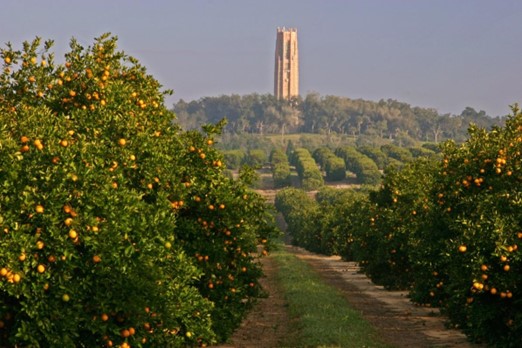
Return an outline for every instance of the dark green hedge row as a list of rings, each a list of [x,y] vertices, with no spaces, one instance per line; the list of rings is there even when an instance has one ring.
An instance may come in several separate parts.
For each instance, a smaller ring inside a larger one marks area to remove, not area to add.
[[[387,157],[395,159],[403,163],[409,162],[413,160],[413,156],[411,152],[406,148],[391,144],[387,144],[380,147],[382,151]]]
[[[338,181],[342,180],[346,178],[346,169],[345,165],[344,160],[336,156],[330,148],[326,147],[320,147],[313,152],[313,157],[316,161],[326,173],[326,180],[331,181]]]
[[[262,149],[251,149],[246,152],[240,149],[235,150],[224,150],[223,152],[225,164],[228,169],[239,169],[243,165],[247,165],[253,167],[261,167],[268,161],[268,157],[266,151]]]
[[[389,163],[387,155],[378,147],[374,147],[365,145],[357,148],[358,151],[367,156],[373,160],[377,166],[379,170],[384,170],[385,168]]]
[[[262,149],[250,149],[247,153],[246,157],[244,158],[243,163],[252,167],[260,167],[264,165],[268,161],[268,157],[266,151]]]
[[[318,189],[324,185],[324,180],[320,171],[315,161],[308,150],[304,148],[298,148],[293,151],[291,162],[295,167],[298,175],[301,181],[301,185],[303,189],[309,191]]]
[[[436,152],[427,148],[421,147],[414,147],[409,149],[410,152],[414,158],[424,157],[428,157],[435,156],[436,154]]]
[[[364,145],[357,148],[358,151],[372,159],[380,170],[384,170],[387,166],[392,165],[396,167],[400,167],[404,165],[404,163],[408,162],[415,158],[435,156],[441,150],[431,144],[425,144],[421,147],[402,148],[394,145],[385,145],[381,147],[375,147]]]
[[[272,173],[274,182],[274,186],[277,188],[289,186],[291,185],[291,172],[288,157],[285,152],[279,149],[274,149],[271,154],[270,160],[272,167]]]
[[[224,150],[223,153],[225,164],[228,169],[239,169],[242,163],[245,156],[245,152],[241,150]]]
[[[368,184],[373,185],[379,183],[381,179],[381,174],[376,164],[372,159],[358,151],[353,147],[348,146],[346,147],[338,148],[335,152],[336,155],[344,160],[346,167],[346,169],[354,173],[361,184]]]
[[[287,224],[287,232],[291,237],[293,245],[301,246],[309,250],[322,252],[314,247],[321,241],[321,236],[315,232],[319,230],[315,223],[318,219],[319,210],[315,200],[308,195],[304,190],[292,187],[288,187],[278,192],[275,199],[275,205],[278,211],[282,213]],[[303,216],[307,217],[305,220]]]

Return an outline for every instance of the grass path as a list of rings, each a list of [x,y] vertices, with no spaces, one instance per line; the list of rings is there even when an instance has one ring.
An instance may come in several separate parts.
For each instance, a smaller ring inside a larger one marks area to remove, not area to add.
[[[289,346],[300,347],[373,347],[377,348],[392,347],[387,345],[380,339],[376,330],[363,318],[359,312],[351,308],[337,289],[326,284],[308,264],[287,251],[282,250],[272,253],[274,258],[279,267],[279,271],[276,276],[285,293],[285,297],[288,302],[290,316],[297,319],[294,323],[298,339],[294,342],[288,342]]]

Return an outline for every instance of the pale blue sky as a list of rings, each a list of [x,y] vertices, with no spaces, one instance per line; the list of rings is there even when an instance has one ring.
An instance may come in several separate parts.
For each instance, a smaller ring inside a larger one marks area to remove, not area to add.
[[[56,54],[63,55],[72,36],[86,46],[105,31],[118,35],[120,48],[139,59],[164,86],[176,92],[168,101],[168,106],[180,98],[188,100],[225,94],[273,93],[274,40],[277,26],[298,28],[301,79],[300,88],[302,96],[312,92],[373,100],[393,98],[417,106],[437,108],[438,112],[459,114],[467,105],[485,111],[492,116],[508,114],[511,103],[522,102],[522,0],[257,0],[147,0],[92,0],[84,1],[62,0],[19,0],[0,2],[0,45],[10,41],[18,48],[23,40],[30,40],[36,36],[56,40]]]

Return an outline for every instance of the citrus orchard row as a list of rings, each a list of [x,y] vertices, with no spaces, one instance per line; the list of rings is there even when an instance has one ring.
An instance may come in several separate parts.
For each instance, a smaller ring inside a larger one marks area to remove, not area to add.
[[[340,254],[345,258],[359,261],[364,271],[375,282],[388,288],[407,289],[415,302],[438,307],[447,315],[452,325],[461,328],[471,340],[499,347],[519,347],[522,343],[522,254],[522,112],[514,105],[513,114],[509,116],[504,127],[486,130],[471,126],[468,140],[460,145],[450,141],[442,144],[440,159],[418,159],[398,169],[390,167],[385,172],[382,185],[374,190],[344,191],[321,190],[314,201],[295,189],[286,189],[276,196],[276,206],[284,214],[295,242],[319,252]]]
[[[248,189],[250,175],[248,171],[235,181],[225,174],[222,156],[214,147],[214,137],[223,125],[205,126],[203,132],[185,132],[172,122],[176,117],[164,107],[164,95],[158,82],[133,58],[118,50],[116,37],[104,34],[86,49],[73,39],[63,64],[55,62],[50,40],[42,45],[39,37],[16,51],[9,43],[0,53],[3,64],[0,80],[0,340],[0,346],[108,346],[203,346],[225,339],[239,323],[246,309],[259,293],[260,266],[256,260],[259,244],[266,244],[276,231],[263,199]]]

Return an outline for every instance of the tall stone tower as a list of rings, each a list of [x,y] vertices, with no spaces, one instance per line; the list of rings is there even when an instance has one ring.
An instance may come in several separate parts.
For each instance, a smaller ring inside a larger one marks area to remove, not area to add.
[[[274,90],[275,97],[279,99],[287,99],[299,95],[299,66],[298,53],[297,30],[294,28],[277,28],[277,32],[275,56]]]

